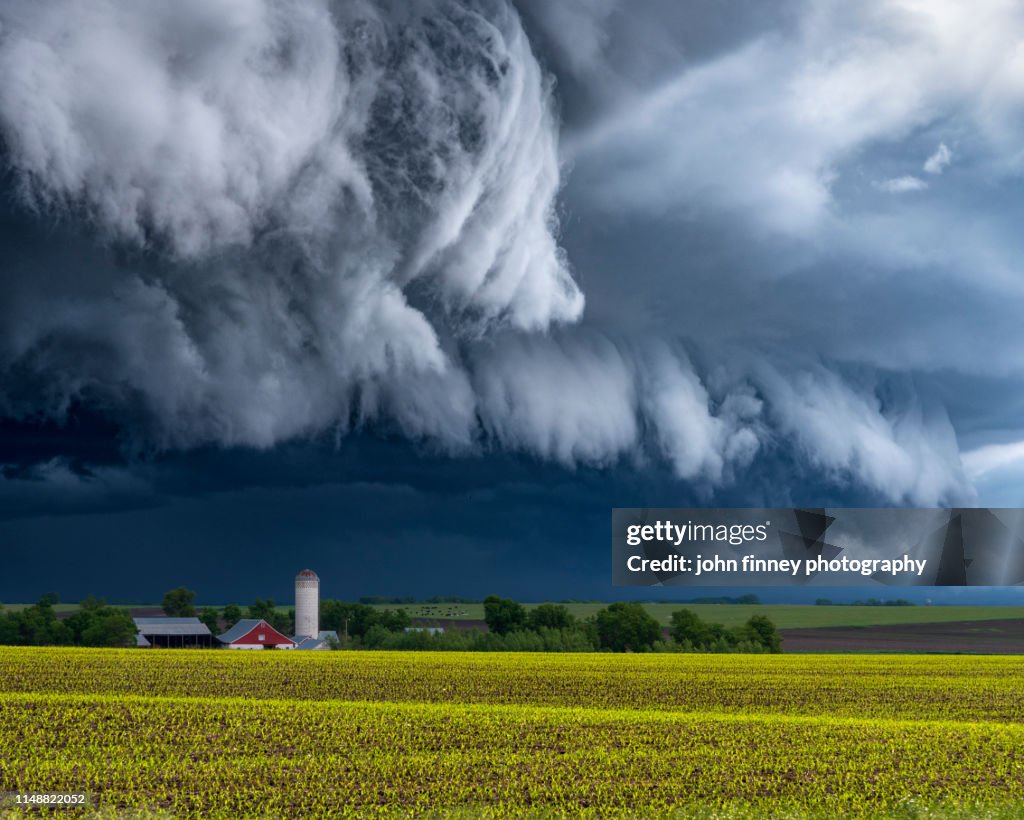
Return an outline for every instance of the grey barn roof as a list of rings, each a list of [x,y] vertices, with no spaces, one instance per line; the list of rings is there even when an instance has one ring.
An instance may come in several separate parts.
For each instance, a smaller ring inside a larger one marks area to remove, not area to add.
[[[336,641],[338,640],[337,632],[329,630],[323,630],[319,632],[317,637],[305,636],[294,636],[293,639],[296,644],[296,649],[305,650],[309,650],[325,648],[329,648],[329,640],[332,639]]]
[[[241,637],[261,623],[265,624],[268,628],[273,629],[273,627],[263,619],[253,619],[249,618],[240,620],[231,628],[221,635],[217,636],[220,641],[224,643],[230,643]]]
[[[296,641],[296,649],[301,650],[313,650],[319,648],[326,643],[325,641],[315,637],[306,637]]]
[[[155,617],[142,617],[133,619],[138,631],[145,636],[159,635],[168,636],[201,636],[212,635],[208,627],[197,618],[193,617],[185,618]]]

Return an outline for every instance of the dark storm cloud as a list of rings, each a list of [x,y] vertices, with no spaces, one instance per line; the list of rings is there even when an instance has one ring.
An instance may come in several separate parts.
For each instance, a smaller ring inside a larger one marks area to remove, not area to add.
[[[52,253],[53,234],[39,231],[4,268],[7,301],[2,348],[5,369],[19,377],[4,397],[10,413],[60,412],[72,398],[87,393],[115,408],[134,405],[150,429],[141,432],[163,446],[191,446],[209,441],[264,446],[363,417],[397,419],[412,436],[435,436],[457,447],[469,440],[473,397],[453,349],[455,331],[472,335],[495,323],[532,332],[579,316],[584,301],[554,240],[553,198],[558,185],[557,138],[547,86],[514,13],[500,2],[473,5],[439,2],[422,18],[391,4],[257,3],[182,3],[166,14],[128,4],[7,4],[0,14],[0,131],[20,205],[72,229],[81,223],[101,244],[84,254]]]
[[[0,132],[14,200],[5,218],[0,347],[3,412],[26,423],[62,418],[82,403],[115,422],[128,454],[208,447],[274,448],[297,439],[340,442],[362,429],[404,436],[429,452],[490,461],[504,452],[572,468],[662,471],[698,497],[784,503],[814,481],[849,498],[919,505],[970,501],[975,491],[961,464],[958,430],[970,428],[978,408],[963,399],[947,412],[949,378],[987,373],[995,402],[1021,375],[1018,197],[1021,91],[1014,48],[1024,25],[1016,6],[874,0],[850,8],[822,4],[523,3],[481,2],[435,0],[424,14],[399,3],[182,3],[166,14],[126,4],[7,3],[0,13]]]
[[[291,600],[291,578],[300,566],[314,566],[323,579],[325,595],[353,598],[367,594],[432,596],[442,594],[479,596],[494,592],[530,600],[604,597],[612,593],[608,579],[608,509],[617,504],[670,506],[700,504],[699,493],[661,468],[569,471],[534,459],[498,455],[457,460],[412,449],[407,442],[355,435],[337,452],[321,446],[292,444],[266,451],[205,449],[119,469],[105,468],[83,476],[60,464],[0,486],[0,538],[8,570],[0,578],[0,601],[21,602],[53,590],[67,600],[93,593],[125,601],[152,602],[179,582],[197,590],[203,600],[223,602],[270,595],[282,601]],[[797,465],[773,458],[754,462],[742,489],[722,490],[723,503],[779,496],[778,486],[818,504],[870,502],[870,497],[817,479]],[[44,505],[23,505],[26,487],[50,481]],[[45,545],[47,572],[41,572],[40,545]],[[78,503],[93,491],[92,503]]]

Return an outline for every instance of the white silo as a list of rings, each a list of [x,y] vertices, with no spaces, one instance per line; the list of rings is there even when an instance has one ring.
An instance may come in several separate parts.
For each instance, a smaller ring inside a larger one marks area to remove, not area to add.
[[[319,593],[320,581],[316,573],[309,569],[304,569],[295,577],[295,635],[300,636],[317,637],[319,632]]]

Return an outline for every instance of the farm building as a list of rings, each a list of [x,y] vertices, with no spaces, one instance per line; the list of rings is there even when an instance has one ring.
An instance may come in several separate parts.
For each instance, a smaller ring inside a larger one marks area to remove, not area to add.
[[[258,650],[263,649],[296,649],[296,641],[275,629],[266,621],[262,619],[242,619],[226,632],[218,636],[218,640],[228,649]]]
[[[195,617],[138,617],[133,619],[138,632],[136,640],[138,646],[161,648],[210,648],[214,646],[214,638],[208,627]]]
[[[337,632],[332,631],[319,631],[317,637],[310,637],[298,635],[293,639],[296,644],[296,649],[303,650],[329,650],[331,647],[331,641],[337,642],[339,640]]]

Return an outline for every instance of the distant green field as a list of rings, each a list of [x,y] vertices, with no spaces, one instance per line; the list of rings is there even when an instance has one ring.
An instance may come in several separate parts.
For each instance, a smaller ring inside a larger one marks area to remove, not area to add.
[[[937,623],[1024,618],[1024,607],[1004,606],[831,606],[763,604],[755,605],[707,604],[681,603],[647,603],[644,607],[663,624],[668,625],[672,612],[682,608],[690,609],[706,621],[720,623],[728,627],[742,624],[755,614],[767,615],[779,628],[847,627]],[[446,620],[481,621],[484,617],[482,604],[385,604],[374,606],[379,609],[404,609],[414,618]],[[566,605],[576,617],[584,619],[608,604],[594,603],[575,603]],[[61,603],[54,608],[60,613],[74,612],[79,605]],[[125,609],[159,608],[159,604],[121,606]],[[6,610],[19,610],[27,604],[4,604]],[[278,606],[279,611],[288,612],[292,604]],[[528,610],[539,605],[534,603],[525,605]]]
[[[79,610],[79,604],[56,604],[53,609],[58,613],[69,613]],[[0,602],[0,606],[2,606],[2,611],[19,611],[30,605],[28,604],[9,604],[4,602]]]
[[[667,625],[672,612],[684,608],[692,610],[704,620],[730,626],[741,625],[756,613],[766,615],[780,628],[847,626],[864,626],[1024,618],[1024,607],[930,606],[850,606],[687,604],[652,603],[644,605],[661,623]],[[483,620],[482,604],[414,604],[410,605],[381,605],[377,608],[405,608],[411,617],[461,620]],[[583,618],[591,615],[607,604],[575,603],[566,605],[577,617]],[[528,610],[538,604],[526,604]]]

